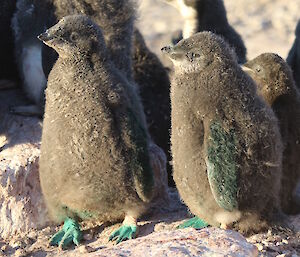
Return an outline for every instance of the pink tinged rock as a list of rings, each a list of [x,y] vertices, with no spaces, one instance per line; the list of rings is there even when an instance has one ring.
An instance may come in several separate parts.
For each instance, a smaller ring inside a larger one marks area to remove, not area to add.
[[[258,256],[258,249],[253,245],[247,242],[243,236],[236,232],[228,230],[223,230],[216,228],[209,228],[200,230],[196,230],[191,228],[192,229],[187,229],[159,232],[155,232],[147,236],[124,242],[111,248],[102,249],[96,252],[90,254],[82,255],[80,256],[111,256],[117,256],[136,257],[140,256],[147,257],[153,257],[168,256],[172,257],[195,256],[222,256],[241,257],[245,256],[250,257],[254,257]]]
[[[47,213],[45,205],[42,197],[39,178],[38,165],[40,150],[41,127],[39,119],[18,117],[18,116],[7,115],[2,121],[2,127],[6,122],[6,128],[5,133],[1,135],[2,141],[0,152],[0,237],[5,239],[10,237],[15,234],[21,234],[26,233],[32,229],[39,229],[45,226],[48,222]]]

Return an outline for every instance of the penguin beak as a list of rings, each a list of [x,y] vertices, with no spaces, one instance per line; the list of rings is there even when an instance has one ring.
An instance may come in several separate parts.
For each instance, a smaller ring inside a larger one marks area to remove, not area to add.
[[[176,61],[174,60],[179,60],[183,58],[184,54],[185,53],[182,53],[179,49],[175,49],[176,47],[176,46],[174,47],[170,46],[166,46],[161,49],[162,52],[167,55],[170,59]]]
[[[161,47],[161,51],[166,54],[168,54],[172,52],[172,47],[170,46],[166,46],[162,48]]]
[[[252,69],[248,67],[244,64],[245,65],[242,65],[240,66],[243,71],[247,73],[252,72],[254,71]]]
[[[54,38],[49,34],[48,30],[46,30],[46,31],[38,36],[38,39],[44,42],[46,42]]]

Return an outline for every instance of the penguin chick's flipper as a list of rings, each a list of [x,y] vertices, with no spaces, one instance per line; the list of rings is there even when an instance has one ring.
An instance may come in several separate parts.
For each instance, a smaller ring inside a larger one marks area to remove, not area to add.
[[[201,229],[209,226],[209,224],[203,220],[199,218],[196,215],[195,217],[188,220],[181,224],[182,225],[177,226],[177,229],[182,229],[191,227],[197,229]]]
[[[149,157],[148,146],[147,139],[148,141],[147,135],[145,129],[132,110],[128,108],[128,117],[125,122],[125,127],[130,128],[129,132],[129,136],[136,147],[132,149],[134,158],[132,158],[131,164],[132,166],[134,182],[137,193],[141,200],[145,202],[150,202],[153,195],[154,180],[153,173]]]
[[[50,245],[54,246],[56,245],[64,249],[73,242],[74,244],[78,246],[82,237],[82,233],[80,230],[80,225],[75,221],[73,219],[67,218],[64,223],[63,228],[63,229],[58,232],[52,237],[50,241]]]
[[[43,108],[37,105],[27,105],[25,106],[19,106],[11,107],[10,110],[11,113],[24,116],[35,116],[42,117],[43,115]]]
[[[123,225],[117,230],[112,233],[109,238],[109,241],[116,241],[117,244],[121,242],[126,240],[135,238],[137,230],[136,219],[130,216],[126,216],[123,222]]]
[[[207,169],[208,178],[212,193],[218,205],[228,211],[232,211],[238,207],[237,195],[238,189],[237,181],[238,177],[237,169],[237,150],[236,146],[237,142],[235,134],[233,128],[228,132],[222,127],[221,123],[217,122],[213,122],[210,126],[210,132],[208,140],[207,155],[206,159]]]

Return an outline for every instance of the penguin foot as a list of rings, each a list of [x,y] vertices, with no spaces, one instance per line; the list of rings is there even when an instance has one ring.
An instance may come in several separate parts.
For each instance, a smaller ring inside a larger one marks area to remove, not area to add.
[[[182,229],[191,227],[197,229],[201,229],[209,226],[209,224],[203,220],[199,218],[196,215],[195,217],[186,221],[182,224],[177,227],[177,229]]]
[[[135,238],[137,229],[137,226],[135,225],[122,225],[120,228],[112,233],[109,238],[109,241],[116,241],[117,244],[121,242],[126,240]]]
[[[10,110],[11,113],[24,116],[36,116],[41,117],[43,116],[43,112],[39,106],[37,105],[30,105],[26,106],[19,106],[11,107]]]
[[[67,218],[64,223],[63,228],[63,229],[58,232],[51,238],[50,243],[51,247],[56,245],[64,249],[68,246],[73,242],[74,244],[78,246],[80,241],[82,238],[82,233],[80,230],[80,225],[75,221],[73,219]]]

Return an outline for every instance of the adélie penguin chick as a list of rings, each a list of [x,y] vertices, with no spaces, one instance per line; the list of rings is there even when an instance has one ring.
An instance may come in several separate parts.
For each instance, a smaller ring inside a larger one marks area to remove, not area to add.
[[[236,53],[238,57],[238,62],[242,63],[246,62],[246,48],[243,41],[241,37],[229,23],[227,17],[226,11],[223,0],[163,0],[178,9],[184,19],[183,38],[187,38],[198,32],[206,31],[210,31],[216,34],[221,36],[228,42],[230,46],[234,48]]]
[[[14,32],[15,50],[16,62],[17,60],[20,76],[22,83],[23,89],[28,99],[32,101],[32,105],[26,106],[16,106],[10,110],[14,113],[25,115],[35,115],[42,116],[44,107],[44,91],[47,82],[42,67],[42,48],[43,44],[36,37],[45,30],[47,21],[51,16],[51,4],[49,0],[17,0],[16,12],[15,13],[12,20],[12,27]]]
[[[257,85],[258,94],[261,95],[268,105],[272,108],[278,119],[284,149],[283,153],[282,168],[282,182],[280,194],[281,202],[281,207],[284,212],[288,214],[296,214],[300,212],[300,204],[299,199],[296,198],[295,193],[300,176],[300,95],[293,78],[292,72],[288,65],[281,57],[276,54],[270,53],[265,53],[244,64],[244,70],[253,78]]]
[[[171,84],[171,147],[173,159],[174,179],[180,195],[190,210],[196,217],[191,222],[187,222],[183,226],[191,226],[202,227],[208,224],[225,228],[231,227],[243,233],[251,233],[265,228],[278,208],[281,170],[282,145],[277,120],[273,112],[256,93],[255,84],[249,76],[242,71],[231,48],[222,38],[210,32],[201,32],[183,40],[173,47],[165,47],[161,50],[172,59],[174,66],[174,72]]]
[[[288,54],[287,61],[287,62],[290,66],[293,72],[294,79],[298,88],[300,88],[300,20],[299,20],[296,27],[295,34],[295,39],[291,49],[290,50]]]
[[[42,189],[49,212],[55,222],[65,221],[64,228],[52,238],[51,243],[64,246],[72,241],[78,245],[80,238],[80,231],[77,220],[96,219],[103,222],[124,219],[123,226],[111,235],[110,239],[118,242],[134,237],[137,228],[136,220],[147,208],[153,195],[155,182],[149,158],[149,136],[143,116],[143,109],[135,89],[127,80],[125,75],[118,70],[110,59],[100,28],[86,16],[75,15],[65,17],[38,37],[58,52],[59,57],[49,76],[46,92],[46,102],[42,138],[40,166],[40,176]]]

